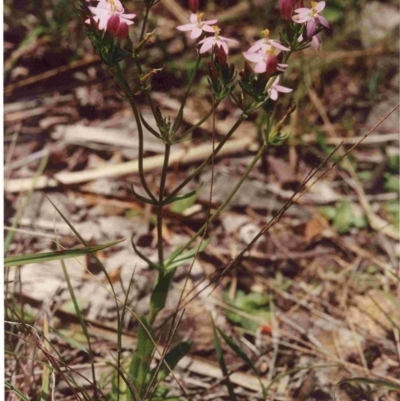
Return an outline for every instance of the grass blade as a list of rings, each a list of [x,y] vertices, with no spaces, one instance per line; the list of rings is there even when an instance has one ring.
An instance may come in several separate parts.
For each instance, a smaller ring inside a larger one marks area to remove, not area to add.
[[[225,382],[227,386],[230,397],[230,401],[237,401],[236,394],[235,394],[232,382],[230,380],[228,370],[225,362],[221,345],[216,327],[214,321],[211,316],[211,320],[213,328],[214,339],[214,343],[216,354],[223,376],[226,377]]]
[[[257,377],[261,386],[264,399],[266,396],[266,391],[261,379],[259,375],[259,373],[255,366],[251,360],[241,348],[229,337],[221,330],[217,328],[218,332],[227,344],[252,370]]]
[[[4,267],[27,265],[25,264],[40,263],[55,260],[61,260],[70,258],[74,258],[80,256],[89,254],[111,247],[123,241],[124,240],[120,240],[97,246],[74,249],[40,253],[24,255],[19,255],[7,258],[4,259]]]

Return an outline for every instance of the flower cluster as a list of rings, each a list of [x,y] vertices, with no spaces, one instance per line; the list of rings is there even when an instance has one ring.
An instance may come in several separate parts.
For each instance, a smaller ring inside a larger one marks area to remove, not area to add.
[[[288,64],[282,64],[278,62],[278,55],[283,51],[290,51],[290,49],[282,45],[279,41],[275,40],[269,39],[269,30],[265,29],[267,30],[262,31],[264,38],[257,41],[255,43],[248,51],[243,53],[244,57],[249,61],[255,63],[254,71],[257,73],[273,73],[277,71],[284,71]]]
[[[114,36],[121,40],[126,38],[128,35],[128,26],[134,24],[133,20],[136,14],[125,14],[125,10],[120,1],[121,0],[100,0],[96,7],[88,6],[89,10],[93,13],[93,17],[86,20],[85,23],[91,24],[91,19],[98,25],[98,29],[110,32]]]
[[[202,45],[199,50],[200,54],[206,53],[214,48],[214,46],[222,47],[227,55],[229,53],[229,49],[227,43],[239,44],[240,43],[236,40],[224,37],[219,34],[221,30],[217,25],[215,25],[218,21],[217,19],[205,21],[202,21],[203,13],[196,12],[196,14],[192,13],[190,16],[190,24],[181,25],[177,27],[178,30],[183,31],[189,31],[191,32],[190,36],[192,39],[196,39],[200,37],[203,32],[214,33],[214,36],[210,36],[203,39],[197,43]]]
[[[291,20],[299,24],[305,24],[305,32],[300,35],[297,42],[302,42],[306,39],[310,39],[312,48],[319,50],[321,46],[321,40],[316,34],[317,27],[321,25],[326,28],[330,28],[328,21],[322,16],[320,14],[324,9],[326,4],[324,0],[319,2],[313,1],[311,3],[311,8],[304,7],[303,0],[280,0],[279,5],[282,19]]]
[[[277,100],[279,92],[287,93],[292,90],[279,85],[279,74],[285,71],[290,53],[289,52],[304,48],[309,44],[319,50],[321,42],[317,35],[321,26],[329,29],[329,23],[321,14],[325,7],[325,1],[311,1],[311,8],[305,8],[303,0],[278,0],[282,19],[293,21],[289,30],[292,36],[281,35],[281,41],[270,38],[270,32],[267,28],[262,33],[263,37],[255,42],[243,55],[245,59],[254,65],[254,78],[260,87],[253,93],[258,93],[265,79],[268,83],[262,91],[272,100]],[[218,97],[223,98],[231,91],[234,75],[234,66],[221,61],[223,52],[225,59],[229,52],[229,45],[238,45],[239,41],[219,35],[221,30],[217,25],[218,19],[204,20],[204,14],[198,11],[199,5],[199,0],[188,0],[191,13],[188,24],[177,26],[178,30],[188,33],[191,39],[198,39],[199,51],[200,55],[211,51],[213,58],[209,66],[210,76],[215,85],[214,92],[219,93]],[[98,5],[87,7],[93,15],[85,21],[101,31],[107,31],[119,41],[128,37],[128,27],[134,23],[135,14],[126,14],[120,0],[86,0],[87,2],[96,1]],[[220,82],[216,85],[217,75]],[[303,25],[295,29],[296,24]],[[256,78],[258,73],[260,78]],[[250,81],[245,85],[250,85]]]

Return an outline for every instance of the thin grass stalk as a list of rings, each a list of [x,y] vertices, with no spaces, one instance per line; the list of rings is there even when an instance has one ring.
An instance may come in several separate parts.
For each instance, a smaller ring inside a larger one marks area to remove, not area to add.
[[[214,213],[206,222],[192,237],[185,245],[183,245],[175,255],[175,258],[182,254],[182,252],[188,248],[208,227],[216,218],[220,213],[230,202],[245,181],[255,165],[259,160],[261,158],[267,147],[267,143],[264,143],[260,148],[258,152],[249,165],[240,179],[230,193],[226,199],[217,209]]]
[[[198,71],[200,65],[201,57],[200,53],[198,53],[195,66],[190,77],[186,91],[183,98],[181,102],[181,105],[178,112],[174,123],[172,129],[171,134],[175,134],[181,123],[183,116],[184,107],[185,107],[187,99],[192,88],[195,77]]]
[[[242,114],[221,141],[212,153],[211,155],[206,158],[200,166],[199,166],[185,179],[168,195],[164,201],[167,203],[171,201],[186,185],[200,173],[209,162],[214,159],[227,141],[234,133],[241,124],[246,118],[246,114]]]
[[[94,389],[94,396],[95,400],[98,400],[97,385],[96,379],[96,375],[94,363],[94,356],[89,332],[81,311],[72,285],[70,279],[64,260],[60,260],[63,272],[72,301],[80,324],[88,345],[89,357],[91,367],[91,371]],[[58,241],[57,243],[57,248],[60,248]]]
[[[143,20],[143,22],[139,39],[138,43],[142,42],[142,41],[144,37],[147,24],[149,15],[151,8],[151,6],[146,6],[146,11]]]

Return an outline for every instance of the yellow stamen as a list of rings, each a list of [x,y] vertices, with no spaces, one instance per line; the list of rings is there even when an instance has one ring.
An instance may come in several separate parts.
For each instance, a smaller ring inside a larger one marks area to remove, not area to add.
[[[266,30],[261,31],[261,33],[264,37],[264,38],[268,39],[269,37],[270,31],[268,29],[264,29]]]
[[[215,35],[217,38],[221,30],[217,25],[213,25],[212,27],[215,32]]]
[[[196,14],[197,18],[197,23],[200,24],[201,24],[202,20],[202,18],[204,15],[204,13],[198,13]]]

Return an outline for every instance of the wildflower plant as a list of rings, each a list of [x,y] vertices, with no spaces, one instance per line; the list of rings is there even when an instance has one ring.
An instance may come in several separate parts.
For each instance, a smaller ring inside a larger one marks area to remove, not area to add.
[[[156,212],[157,258],[156,262],[142,252],[132,239],[133,249],[158,275],[151,297],[149,314],[145,316],[138,316],[139,327],[137,348],[127,368],[119,366],[117,370],[118,383],[125,382],[127,400],[145,400],[168,399],[160,384],[189,350],[190,342],[183,342],[162,354],[162,361],[153,367],[152,361],[155,353],[159,352],[156,347],[157,330],[155,326],[156,318],[165,306],[167,295],[178,266],[193,259],[209,243],[205,239],[210,225],[231,200],[270,145],[277,146],[282,144],[285,138],[281,130],[287,118],[294,109],[293,105],[279,115],[276,108],[281,96],[289,96],[293,89],[284,76],[291,54],[311,46],[320,48],[320,39],[315,36],[330,25],[321,14],[326,2],[311,2],[310,8],[306,8],[301,0],[280,0],[279,4],[282,20],[280,36],[271,37],[271,31],[263,27],[261,38],[245,49],[239,40],[221,35],[222,30],[216,18],[207,19],[204,13],[199,11],[199,0],[189,0],[188,23],[177,26],[176,31],[188,36],[192,45],[192,53],[188,57],[196,58],[195,65],[184,93],[178,113],[174,118],[164,115],[153,99],[150,82],[157,70],[148,71],[142,60],[142,55],[154,34],[148,31],[148,21],[152,8],[160,0],[144,0],[145,10],[143,17],[126,11],[121,0],[79,0],[79,10],[86,32],[95,50],[109,68],[124,97],[129,101],[137,124],[139,155],[138,161],[141,190],[132,187],[132,194],[140,201],[152,206]],[[210,213],[207,222],[194,234],[190,240],[167,255],[165,251],[163,236],[163,209],[172,203],[193,196],[197,191],[183,192],[186,186],[196,178],[214,159],[243,122],[253,115],[259,115],[261,137],[259,150],[227,198],[214,213]],[[237,119],[205,160],[173,188],[166,188],[171,148],[185,139],[211,117],[223,101],[230,101],[238,110]],[[186,102],[193,89],[194,80],[202,74],[208,74],[207,80],[213,101],[212,108],[188,129],[183,124]],[[164,161],[157,190],[149,185],[143,168],[144,128],[164,144]],[[154,123],[143,118],[137,98],[139,94],[143,95],[154,116]],[[136,71],[135,82],[128,81],[120,63],[130,58]],[[231,51],[242,52],[241,70],[228,60]],[[113,399],[122,399],[122,384],[114,387]],[[174,316],[171,328],[179,318]]]

